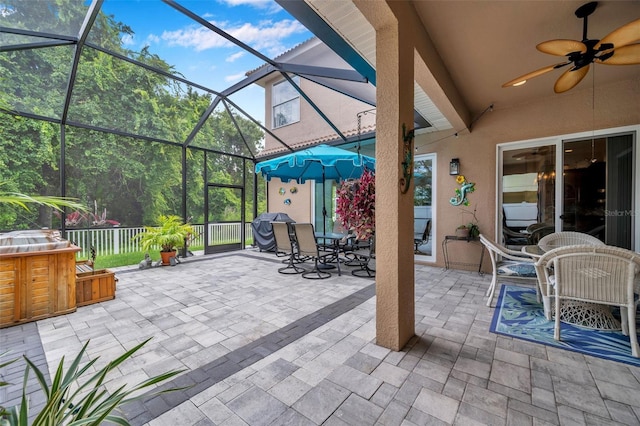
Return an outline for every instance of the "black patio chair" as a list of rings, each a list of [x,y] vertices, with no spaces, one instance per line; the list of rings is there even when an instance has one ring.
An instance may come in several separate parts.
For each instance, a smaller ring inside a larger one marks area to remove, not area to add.
[[[297,265],[300,261],[297,255],[297,249],[296,242],[291,238],[291,234],[289,231],[289,224],[286,222],[271,222],[273,229],[276,245],[275,250],[277,255],[280,254],[288,257],[282,263],[288,263],[286,267],[279,268],[277,272],[284,274],[300,274],[307,270]]]
[[[414,235],[414,246],[415,244],[414,253],[417,254],[424,254],[419,249],[420,246],[425,244],[429,242],[431,230],[431,220],[429,219],[426,223],[425,228],[422,234]]]
[[[302,257],[308,257],[314,259],[314,266],[312,270],[301,273],[303,277],[309,279],[325,279],[331,277],[331,273],[325,270],[319,269],[319,261],[326,263],[327,259],[336,256],[335,250],[327,250],[317,244],[314,229],[312,223],[292,223],[297,244],[298,255]]]
[[[375,236],[371,236],[369,243],[369,250],[363,249],[346,253],[345,256],[347,260],[346,264],[350,266],[355,266],[358,268],[352,271],[352,275],[360,277],[367,277],[371,278],[375,277]]]

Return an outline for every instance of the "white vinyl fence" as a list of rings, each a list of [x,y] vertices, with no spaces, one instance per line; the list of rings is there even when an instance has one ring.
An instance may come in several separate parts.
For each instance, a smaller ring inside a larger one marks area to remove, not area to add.
[[[133,227],[129,228],[115,227],[113,228],[66,230],[66,239],[82,248],[77,257],[85,258],[90,256],[90,248],[94,246],[97,256],[136,252],[142,251],[138,240],[133,237],[145,229],[141,227]],[[221,223],[209,224],[209,245],[217,245],[240,241],[241,237],[241,225],[238,221],[231,223]],[[195,231],[189,242],[189,246],[204,246],[204,225],[192,225]],[[245,223],[245,240],[252,240],[253,236],[250,223]]]

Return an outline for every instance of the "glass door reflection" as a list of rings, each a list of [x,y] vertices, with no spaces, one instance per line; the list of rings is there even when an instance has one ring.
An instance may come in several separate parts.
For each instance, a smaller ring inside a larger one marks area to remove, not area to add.
[[[537,243],[543,236],[555,231],[555,192],[556,172],[555,145],[540,146],[503,151],[502,161],[503,165],[502,192],[502,220],[504,241],[507,246],[518,246]]]
[[[429,256],[423,260],[433,260],[434,256],[432,240],[433,232],[435,228],[434,205],[435,200],[434,193],[434,175],[435,155],[430,154],[426,155],[416,156],[414,160],[414,184],[415,188],[414,197],[414,243],[415,255],[420,256]]]
[[[632,223],[633,165],[633,142],[630,134],[573,141],[565,141],[563,145],[564,156],[563,161],[563,197],[562,230],[586,233],[595,236],[607,244],[631,249]]]

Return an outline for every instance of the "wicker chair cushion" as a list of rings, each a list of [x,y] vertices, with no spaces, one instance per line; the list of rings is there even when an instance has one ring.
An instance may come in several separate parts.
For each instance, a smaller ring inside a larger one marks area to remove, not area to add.
[[[497,266],[497,271],[498,275],[509,276],[533,278],[537,277],[535,270],[534,264],[532,263],[513,261],[501,261]]]

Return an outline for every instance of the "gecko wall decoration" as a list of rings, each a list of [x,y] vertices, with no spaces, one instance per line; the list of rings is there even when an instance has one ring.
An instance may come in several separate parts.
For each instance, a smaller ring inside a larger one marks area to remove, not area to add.
[[[456,179],[457,183],[461,185],[460,188],[455,188],[455,193],[456,195],[449,200],[450,204],[454,206],[458,206],[463,205],[468,206],[469,202],[467,198],[467,194],[475,191],[475,183],[467,181],[463,175],[459,175]]]
[[[415,128],[406,133],[406,127],[404,122],[402,126],[403,138],[403,152],[402,171],[403,177],[399,180],[401,192],[403,195],[408,191],[413,173],[413,141]]]

